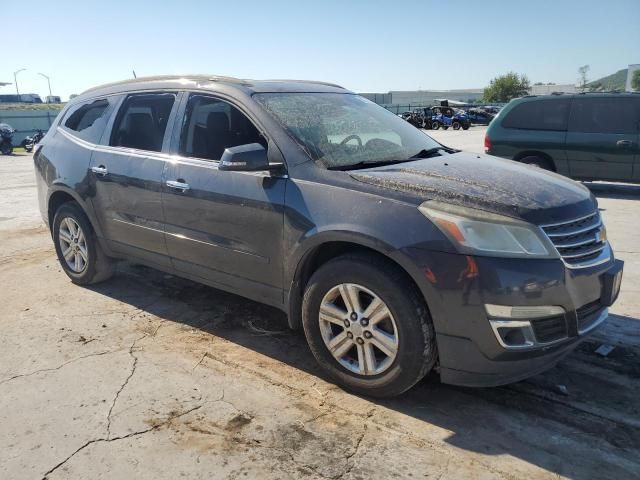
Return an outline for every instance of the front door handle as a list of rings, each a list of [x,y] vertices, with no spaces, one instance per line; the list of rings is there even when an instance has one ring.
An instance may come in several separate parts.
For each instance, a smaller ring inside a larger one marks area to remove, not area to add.
[[[634,143],[630,140],[618,140],[616,144],[617,147],[624,148],[632,146],[632,143]]]
[[[171,188],[177,190],[184,192],[190,189],[190,188],[189,184],[185,183],[182,179],[178,179],[177,181],[171,181],[173,180],[166,181],[166,185]]]
[[[101,165],[97,166],[91,167],[91,171],[100,176],[105,176],[108,174],[108,170],[104,165]]]

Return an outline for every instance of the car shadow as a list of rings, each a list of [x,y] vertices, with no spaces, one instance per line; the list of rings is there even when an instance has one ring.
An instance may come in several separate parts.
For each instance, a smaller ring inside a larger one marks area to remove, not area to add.
[[[583,390],[597,397],[591,404],[608,406],[611,400],[606,391],[614,391],[614,387],[592,391],[594,383],[608,387],[607,369],[595,369],[592,374],[582,372],[578,383],[569,362],[564,361],[549,374],[538,375],[531,380],[505,387],[473,389],[448,386],[441,383],[434,372],[408,392],[396,398],[385,400],[367,399],[372,403],[450,432],[445,442],[458,448],[484,455],[508,455],[538,466],[546,471],[572,478],[629,478],[629,472],[610,459],[620,453],[632,458],[640,456],[640,433],[628,425],[596,409],[591,410],[573,402],[558,385],[564,383],[571,393],[579,399]],[[288,329],[286,317],[281,311],[234,295],[148,268],[124,263],[119,264],[117,276],[109,282],[91,287],[94,291],[131,305],[163,319],[197,329],[209,335],[219,337],[317,377],[325,378],[308,348],[303,334]],[[585,342],[572,356],[573,363],[582,356],[595,363],[603,362],[592,353],[596,345]],[[625,357],[619,360],[620,368],[630,360]],[[616,368],[615,360],[609,367]],[[558,448],[564,442],[564,450]]]

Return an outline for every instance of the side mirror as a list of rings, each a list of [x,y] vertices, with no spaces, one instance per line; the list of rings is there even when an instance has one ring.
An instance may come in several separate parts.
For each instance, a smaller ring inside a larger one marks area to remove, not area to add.
[[[261,144],[256,143],[249,144],[226,148],[220,160],[218,169],[222,171],[262,171],[269,170],[277,166],[271,165],[268,158],[267,151]]]

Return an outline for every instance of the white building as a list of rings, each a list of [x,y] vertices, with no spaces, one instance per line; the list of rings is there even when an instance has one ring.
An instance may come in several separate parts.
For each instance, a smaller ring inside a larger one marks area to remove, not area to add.
[[[560,85],[554,84],[547,85],[532,85],[529,90],[529,95],[548,95],[556,93],[579,93],[579,89],[573,84],[564,84]]]

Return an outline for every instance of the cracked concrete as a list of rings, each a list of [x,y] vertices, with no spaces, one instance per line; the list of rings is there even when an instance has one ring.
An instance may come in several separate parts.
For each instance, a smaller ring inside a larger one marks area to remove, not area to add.
[[[201,478],[319,479],[456,478],[640,478],[640,337],[638,333],[640,269],[640,231],[630,228],[629,219],[639,212],[640,195],[598,193],[611,240],[627,262],[622,294],[606,327],[553,370],[514,385],[492,389],[466,389],[443,386],[433,374],[400,398],[378,402],[348,394],[323,379],[300,334],[286,331],[284,316],[276,310],[203,286],[134,265],[120,264],[115,279],[90,289],[73,286],[59,268],[47,231],[38,225],[34,190],[20,189],[9,204],[0,198],[0,223],[0,328],[0,479]],[[14,156],[10,164],[0,163],[2,190],[11,192],[12,179],[25,177],[30,168],[29,157]],[[594,351],[603,341],[616,347],[606,358],[595,355]],[[569,395],[559,393],[557,385],[565,385]]]

